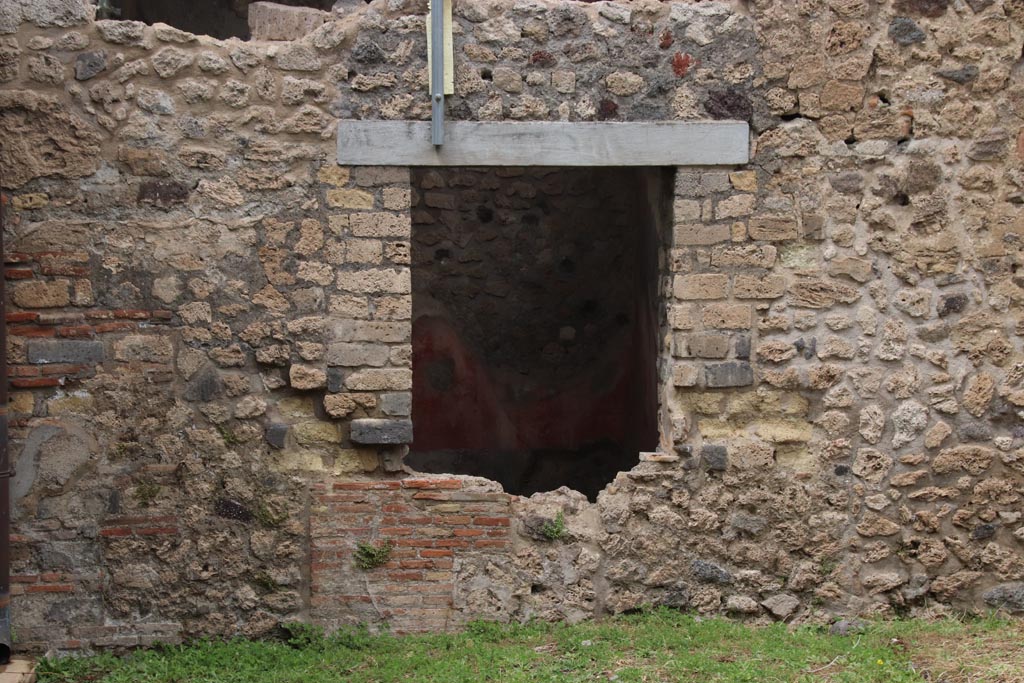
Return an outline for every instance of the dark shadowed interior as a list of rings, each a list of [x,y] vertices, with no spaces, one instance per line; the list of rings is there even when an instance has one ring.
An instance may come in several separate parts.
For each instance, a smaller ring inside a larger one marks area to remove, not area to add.
[[[247,18],[249,5],[256,0],[100,0],[98,18],[142,21],[148,24],[164,23],[195,34],[207,35],[221,39],[236,37],[249,40],[250,34]],[[275,4],[330,10],[337,0],[273,0]],[[344,4],[356,6],[363,4],[361,0],[345,0]]]
[[[414,442],[406,463],[422,472],[482,475],[500,482],[507,491],[522,495],[569,486],[592,498],[620,472],[634,466],[640,453],[657,445],[657,282],[660,230],[669,213],[670,173],[664,169],[456,168],[413,170],[413,404]]]

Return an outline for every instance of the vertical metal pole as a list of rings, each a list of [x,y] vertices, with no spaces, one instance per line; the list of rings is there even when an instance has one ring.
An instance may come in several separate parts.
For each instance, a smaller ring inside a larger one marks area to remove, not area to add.
[[[432,110],[431,131],[432,145],[441,146],[444,142],[444,0],[430,0],[431,32],[431,98]]]

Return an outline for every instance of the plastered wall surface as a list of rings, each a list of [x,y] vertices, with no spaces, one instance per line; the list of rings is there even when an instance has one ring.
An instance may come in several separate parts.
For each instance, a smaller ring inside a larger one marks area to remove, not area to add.
[[[206,635],[268,635],[284,620],[311,620],[330,626],[369,621],[403,631],[455,628],[469,619],[581,618],[658,603],[755,620],[824,621],[837,614],[939,613],[951,609],[1024,611],[1024,377],[1021,246],[1024,223],[1024,5],[1018,0],[756,0],[749,2],[454,2],[455,89],[447,104],[449,119],[608,121],[739,119],[751,124],[751,163],[742,167],[676,168],[656,267],[658,450],[616,476],[593,503],[569,489],[516,498],[485,478],[406,472],[401,461],[413,437],[411,210],[422,201],[409,168],[337,166],[333,139],[339,119],[428,119],[423,3],[378,0],[288,42],[217,41],[164,26],[94,20],[79,0],[0,0],[0,161],[6,221],[11,434],[16,466],[12,616],[21,648],[65,650],[127,646]],[[365,573],[352,560],[357,542],[394,543],[389,563]],[[560,511],[566,526],[560,538],[544,532]]]

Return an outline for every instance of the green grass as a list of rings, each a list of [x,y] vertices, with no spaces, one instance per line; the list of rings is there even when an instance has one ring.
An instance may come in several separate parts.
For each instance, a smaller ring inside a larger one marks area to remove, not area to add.
[[[870,623],[862,633],[841,637],[815,627],[788,628],[783,624],[756,628],[720,619],[704,619],[661,608],[653,611],[575,625],[532,623],[523,625],[471,624],[464,633],[414,636],[370,635],[364,630],[343,631],[327,637],[314,627],[295,626],[289,642],[204,642],[159,650],[139,651],[121,659],[106,654],[94,658],[43,660],[38,669],[40,683],[70,682],[121,683],[401,683],[559,682],[750,682],[833,681],[894,683],[924,681],[1006,683],[1024,681],[1023,625],[992,618],[969,621],[899,621]]]

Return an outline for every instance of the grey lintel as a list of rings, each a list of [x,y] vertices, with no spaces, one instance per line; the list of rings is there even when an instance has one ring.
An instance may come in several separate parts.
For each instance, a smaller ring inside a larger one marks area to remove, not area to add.
[[[345,120],[338,123],[338,164],[344,166],[691,166],[746,164],[749,159],[749,124],[740,121],[628,122],[447,122],[444,146],[436,147],[431,143],[430,121],[377,121]]]

